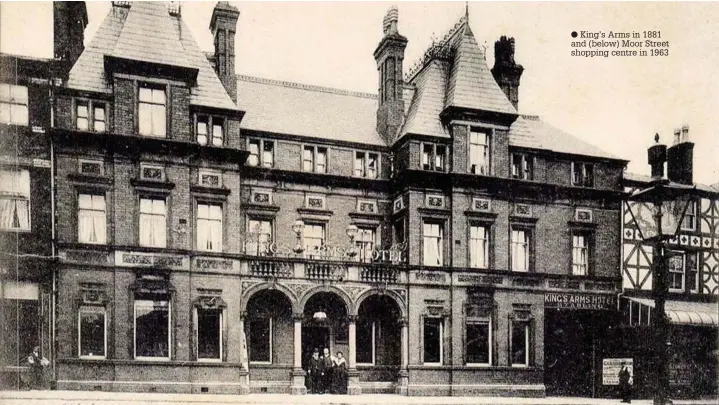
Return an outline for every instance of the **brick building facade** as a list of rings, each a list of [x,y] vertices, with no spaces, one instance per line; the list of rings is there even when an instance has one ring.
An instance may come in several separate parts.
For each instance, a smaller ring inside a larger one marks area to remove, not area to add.
[[[491,70],[465,16],[404,75],[404,50],[408,40],[399,33],[396,8],[385,15],[382,39],[373,53],[378,67],[379,94],[366,94],[235,75],[234,38],[240,11],[222,1],[215,7],[210,24],[216,47],[210,56],[200,51],[182,20],[180,8],[153,2],[115,2],[85,50],[62,53],[72,60],[68,74],[52,92],[53,116],[51,134],[57,256],[54,364],[58,389],[176,392],[306,392],[305,371],[311,350],[326,347],[348,357],[349,393],[396,392],[407,395],[505,395],[544,396],[547,392],[583,395],[595,363],[589,357],[600,326],[615,323],[620,274],[622,175],[626,162],[518,110],[521,67],[514,60],[514,39],[502,37],[495,44],[495,65]],[[62,43],[82,47],[82,30],[68,29]],[[77,21],[82,12],[71,8],[70,15],[61,21]]]

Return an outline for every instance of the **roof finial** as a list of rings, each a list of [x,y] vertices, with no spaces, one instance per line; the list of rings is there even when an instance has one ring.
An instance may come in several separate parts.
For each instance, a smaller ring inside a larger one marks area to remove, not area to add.
[[[465,3],[465,18],[467,23],[469,23],[469,3],[467,0]]]

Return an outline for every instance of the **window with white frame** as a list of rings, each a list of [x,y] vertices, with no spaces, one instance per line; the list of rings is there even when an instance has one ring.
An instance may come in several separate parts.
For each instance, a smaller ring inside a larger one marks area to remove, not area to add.
[[[378,178],[378,153],[363,152],[355,152],[354,171],[354,177]]]
[[[77,100],[75,103],[75,116],[76,128],[79,130],[86,131],[105,132],[106,128],[106,122],[105,107],[104,103],[85,100]]]
[[[469,134],[469,145],[470,167],[470,173],[475,174],[486,175],[490,175],[490,160],[489,153],[490,149],[489,140],[489,135],[485,132],[477,131],[472,129]]]
[[[323,147],[305,145],[303,151],[303,171],[319,173],[327,173],[327,148]]]
[[[583,276],[589,275],[589,235],[585,233],[578,233],[576,232],[572,234],[572,275]]]
[[[80,306],[78,314],[78,350],[80,358],[106,358],[107,340],[106,331],[107,327],[106,316],[106,309],[102,306]]]
[[[249,334],[248,338],[249,342],[249,361],[256,363],[272,363],[273,327],[273,317],[257,317],[249,320]]]
[[[104,244],[107,242],[106,237],[106,204],[104,195],[86,194],[78,194],[78,242],[82,243],[99,244]]]
[[[223,221],[222,205],[209,203],[197,203],[197,250],[221,252],[223,241],[223,229],[222,225]]]
[[[105,111],[105,106],[102,104],[98,105],[93,103],[93,128],[95,132],[105,132],[107,128],[107,123]]]
[[[685,272],[685,255],[683,252],[673,251],[669,253],[669,256],[667,261],[669,276],[669,290],[675,292],[684,292]]]
[[[511,270],[518,272],[528,272],[530,267],[531,232],[529,230],[520,228],[511,228],[510,251]]]
[[[683,218],[682,217],[681,230],[688,230],[692,231],[696,230],[696,222],[697,224],[696,217],[697,217],[696,212],[696,201],[689,201]]]
[[[524,321],[511,321],[511,335],[510,333],[511,340],[510,345],[511,367],[529,367],[530,335],[530,326],[528,322]]]
[[[28,125],[28,88],[25,86],[15,85],[4,83],[0,83],[0,123],[20,125]]]
[[[249,150],[250,154],[247,161],[249,166],[259,166],[271,168],[274,164],[274,143],[273,141],[257,139],[249,139]]]
[[[267,254],[270,250],[270,246],[273,242],[272,221],[265,219],[250,219],[248,222],[248,235],[250,235],[250,239],[247,244],[246,250],[246,254],[255,255],[262,255]]]
[[[468,317],[465,324],[466,332],[465,340],[466,362],[469,365],[492,365],[492,352],[491,348],[492,336],[492,326],[490,317],[482,318]]]
[[[136,359],[170,359],[171,335],[171,320],[170,301],[165,297],[155,297],[158,299],[135,299],[134,304],[134,351]]]
[[[30,176],[28,170],[0,170],[0,229],[7,230],[29,231],[31,229],[30,222]]]
[[[372,253],[374,249],[376,241],[376,228],[364,226],[360,226],[356,235],[355,240],[355,244],[359,252],[357,256],[357,260],[364,262],[368,262],[372,260]]]
[[[511,174],[512,178],[526,180],[533,180],[533,161],[532,157],[526,154],[515,153],[511,155]]]
[[[356,346],[357,350],[356,357],[357,364],[375,364],[376,346],[376,322],[370,319],[359,319],[357,323],[356,336]]]
[[[140,246],[157,247],[166,247],[167,230],[166,223],[166,201],[163,199],[141,198],[140,201],[139,240]]]
[[[222,146],[224,141],[224,135],[225,131],[223,118],[205,115],[198,115],[196,119],[196,127],[195,129],[197,142],[202,145]]]
[[[572,162],[571,166],[572,170],[572,185],[580,187],[594,187],[594,165],[589,163],[577,162]]]
[[[423,320],[423,364],[442,364],[443,360],[443,318],[425,317]]]
[[[477,225],[472,225],[470,228],[470,241],[469,245],[470,251],[470,268],[487,268],[489,263],[489,229],[487,226]]]
[[[443,265],[443,252],[444,248],[443,233],[443,225],[439,222],[426,221],[423,225],[423,264],[426,266],[439,266]]]
[[[89,103],[85,101],[76,101],[76,128],[79,130],[87,131],[89,128],[90,119],[89,114],[90,109],[89,108]]]
[[[305,254],[311,257],[320,253],[320,249],[325,245],[325,225],[318,223],[306,223],[304,227],[303,234],[305,249]]]
[[[447,149],[445,145],[441,145],[429,143],[422,143],[422,159],[421,166],[423,170],[445,171],[446,167],[446,158]]]
[[[220,308],[200,308],[196,308],[197,314],[197,334],[196,338],[197,344],[197,358],[200,360],[222,360],[222,354],[223,310]]]
[[[166,137],[166,95],[164,87],[160,86],[154,87],[143,83],[139,89],[138,102],[138,120],[139,134],[144,136],[159,137]]]

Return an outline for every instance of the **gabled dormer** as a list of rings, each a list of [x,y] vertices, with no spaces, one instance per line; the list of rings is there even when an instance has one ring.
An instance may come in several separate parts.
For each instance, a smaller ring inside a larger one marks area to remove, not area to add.
[[[90,43],[80,56],[70,71],[66,87],[61,90],[58,99],[58,127],[75,131],[102,132],[144,138],[167,139],[198,144],[202,146],[240,148],[239,124],[244,112],[239,110],[207,58],[195,42],[181,16],[181,5],[156,2],[122,2],[116,1]],[[213,21],[223,21],[224,35],[235,34],[229,28],[240,14],[236,13],[234,20],[213,17]],[[219,4],[214,13],[224,15],[231,12],[226,5]],[[224,47],[225,55],[235,55]],[[224,44],[235,42],[227,39]]]

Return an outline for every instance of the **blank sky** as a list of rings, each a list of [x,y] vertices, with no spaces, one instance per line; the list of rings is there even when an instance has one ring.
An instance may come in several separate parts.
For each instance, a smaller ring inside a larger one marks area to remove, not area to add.
[[[493,64],[493,43],[501,34],[516,38],[516,60],[525,67],[520,87],[520,112],[539,115],[547,121],[611,153],[632,161],[628,170],[647,175],[646,150],[656,132],[668,143],[675,127],[689,124],[691,138],[695,143],[695,181],[707,184],[719,183],[719,31],[713,22],[719,21],[719,3],[636,2],[632,3],[469,2],[471,27],[479,43],[487,46],[489,66]],[[377,73],[372,53],[381,37],[382,18],[391,3],[379,2],[328,3],[324,2],[235,2],[241,13],[237,31],[236,71],[242,74],[376,93]],[[44,57],[52,56],[52,5],[44,2],[20,3],[2,1],[0,5],[0,48],[2,52]],[[670,40],[669,57],[631,57],[587,58],[570,56],[571,31],[624,31],[661,30],[662,40]],[[464,13],[465,2],[396,2],[399,8],[399,31],[409,39],[405,60],[405,71],[419,58],[434,37],[441,38]],[[212,40],[208,27],[214,2],[182,2],[182,15],[202,49],[212,50]],[[85,37],[91,37],[111,6],[109,2],[88,2],[89,22]]]

